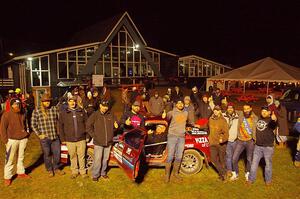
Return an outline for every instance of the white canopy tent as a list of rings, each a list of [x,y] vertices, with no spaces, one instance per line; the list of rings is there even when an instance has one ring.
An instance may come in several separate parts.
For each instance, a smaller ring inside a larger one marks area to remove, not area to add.
[[[238,81],[244,84],[244,93],[245,91],[245,86],[246,82],[251,82],[255,81],[260,82],[267,82],[267,94],[269,89],[269,82],[276,82],[291,83],[300,84],[300,68],[295,67],[279,61],[270,57],[265,58],[257,61],[241,67],[225,73],[220,75],[214,76],[207,79],[207,88],[217,82],[222,82],[223,86],[227,82]]]

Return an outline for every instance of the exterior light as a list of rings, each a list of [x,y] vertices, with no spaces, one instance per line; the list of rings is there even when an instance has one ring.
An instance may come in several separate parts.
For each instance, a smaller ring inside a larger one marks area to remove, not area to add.
[[[28,57],[27,59],[28,61],[32,61],[33,58],[32,57]]]
[[[135,44],[135,48],[138,49],[139,48],[139,44]]]
[[[9,54],[8,52],[9,56],[13,56],[14,55],[11,51]]]

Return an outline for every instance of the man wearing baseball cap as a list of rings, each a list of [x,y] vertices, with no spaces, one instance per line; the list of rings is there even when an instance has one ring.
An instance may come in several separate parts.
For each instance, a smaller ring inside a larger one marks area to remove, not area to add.
[[[131,128],[144,127],[145,125],[145,121],[144,116],[139,113],[141,104],[139,101],[135,101],[132,105],[130,111],[125,112],[121,118],[121,123],[124,129],[125,128]]]
[[[46,169],[48,173],[49,177],[53,177],[55,174],[62,175],[66,174],[60,170],[60,157],[61,149],[59,137],[57,132],[58,114],[58,108],[50,104],[52,100],[49,94],[44,94],[41,99],[41,103],[40,107],[34,110],[31,120],[32,120],[32,128],[35,134],[39,137],[41,146],[44,154],[44,161]]]
[[[6,186],[10,186],[12,182],[14,167],[17,166],[16,174],[17,172],[17,178],[31,178],[26,173],[25,175],[25,170],[23,162],[24,161],[25,149],[28,141],[29,133],[25,130],[27,129],[25,119],[25,114],[21,112],[21,101],[18,99],[12,99],[10,102],[11,108],[9,112],[4,113],[1,119],[1,123],[0,127],[1,137],[2,142],[6,145],[6,159],[4,169],[4,183]],[[14,159],[18,156],[17,160],[17,164],[15,164]]]
[[[101,177],[104,179],[108,179],[107,172],[108,160],[110,156],[110,152],[113,142],[114,128],[118,128],[118,125],[116,121],[116,117],[109,110],[109,103],[106,99],[102,99],[99,105],[99,110],[95,112],[88,118],[86,127],[89,134],[93,139],[94,149],[94,160],[92,168],[92,177],[93,181],[97,181]]]

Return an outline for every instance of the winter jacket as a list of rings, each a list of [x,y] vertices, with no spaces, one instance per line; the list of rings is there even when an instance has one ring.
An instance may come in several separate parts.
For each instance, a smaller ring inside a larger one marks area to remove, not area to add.
[[[192,122],[193,123],[195,123],[195,109],[193,105],[191,103],[187,108],[185,105],[184,110],[188,112],[188,120]]]
[[[219,117],[214,116],[216,115],[212,115],[209,119],[209,139],[210,145],[217,145],[221,143],[223,143],[227,141],[229,136],[229,130],[228,125],[226,121],[222,115]],[[220,140],[221,138],[221,142]]]
[[[100,111],[96,111],[88,118],[86,126],[88,134],[93,138],[93,142],[95,145],[102,146],[108,146],[112,144],[113,143],[114,129],[114,123],[116,119],[112,113],[108,112],[104,114],[103,115]]]
[[[171,101],[176,102],[176,100],[181,99],[179,98],[183,98],[183,94],[180,90],[178,93],[175,91],[173,93],[172,91],[171,100]]]
[[[209,102],[207,103],[206,103],[202,101],[199,104],[198,111],[199,109],[200,118],[206,118],[208,119],[212,114],[212,108]]]
[[[149,101],[149,106],[151,114],[153,114],[155,116],[160,116],[162,113],[164,109],[164,106],[163,101],[161,97],[155,98],[157,97],[152,96]]]
[[[235,112],[231,115],[230,115],[225,112],[224,114],[223,112],[223,116],[226,121],[228,125],[229,131],[229,136],[228,141],[233,142],[237,139],[238,132],[239,130],[238,123],[239,119],[239,115]]]
[[[87,116],[86,112],[82,109],[81,108],[77,108],[74,110],[70,110],[68,107],[67,110],[61,112],[59,118],[59,129],[60,137],[62,142],[75,142],[83,140],[90,137],[86,134],[86,126]]]
[[[280,136],[288,136],[289,134],[289,130],[287,116],[287,111],[285,107],[281,105],[280,106],[277,110],[277,114],[276,117],[277,115],[278,128],[278,132]]]
[[[275,136],[274,135],[274,129],[276,128],[277,124],[277,122],[273,120],[270,119],[272,118],[260,118],[257,122],[255,144],[259,146],[268,147],[273,147],[274,145]]]
[[[8,141],[8,139],[13,139],[20,140],[29,136],[29,133],[26,132],[26,125],[25,114],[13,112],[11,109],[9,112],[4,112],[1,119],[1,123],[0,127],[1,138],[2,142],[6,144]]]

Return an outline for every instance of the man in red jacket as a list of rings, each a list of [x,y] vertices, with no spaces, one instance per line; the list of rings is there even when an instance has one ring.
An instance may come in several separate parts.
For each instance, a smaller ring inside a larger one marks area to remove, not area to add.
[[[14,162],[15,157],[18,156],[17,161],[17,170],[18,178],[31,178],[25,172],[24,164],[23,163],[25,150],[28,140],[29,134],[26,130],[25,114],[21,113],[21,101],[18,99],[12,99],[10,102],[11,108],[9,112],[5,112],[2,117],[1,122],[0,130],[1,134],[1,139],[6,146],[6,157],[4,169],[4,184],[7,186],[11,185],[15,163]]]

